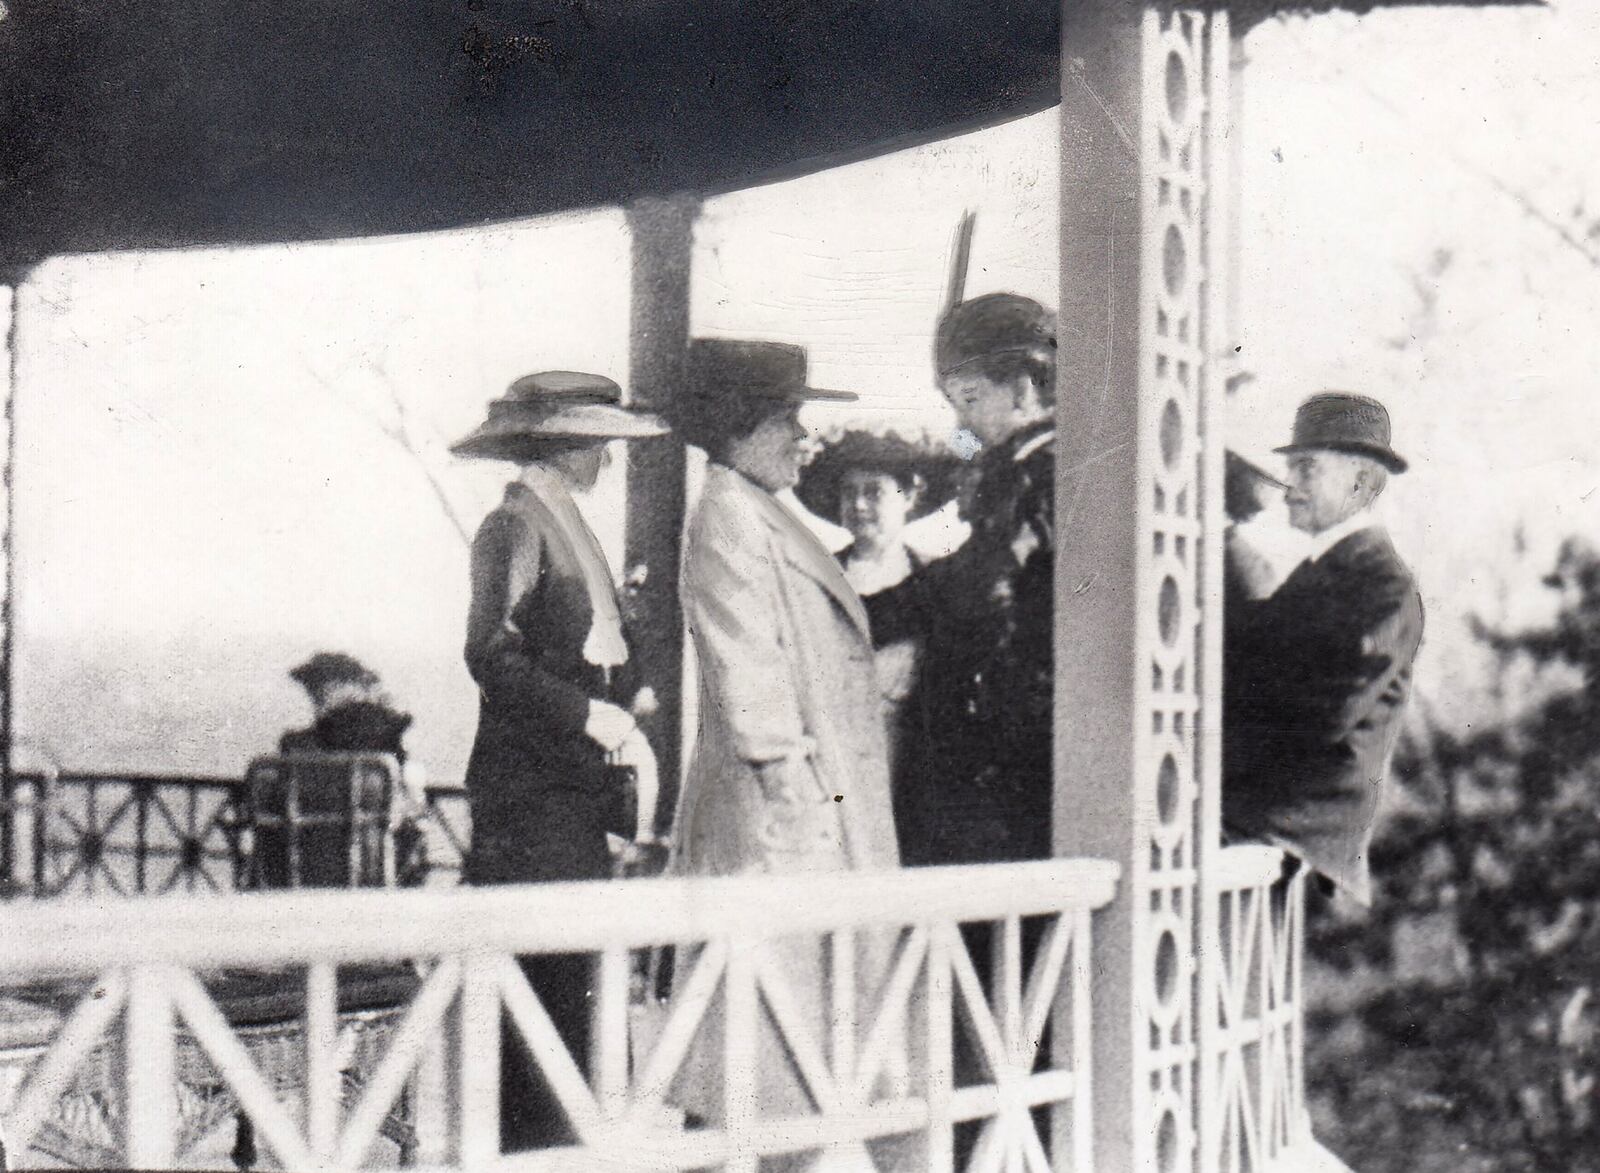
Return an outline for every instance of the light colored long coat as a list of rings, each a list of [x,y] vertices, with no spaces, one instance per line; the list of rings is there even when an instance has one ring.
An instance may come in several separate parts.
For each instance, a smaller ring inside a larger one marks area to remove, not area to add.
[[[833,558],[779,501],[737,473],[713,463],[708,470],[702,500],[687,537],[682,595],[701,675],[699,739],[679,805],[674,871],[685,876],[885,869],[898,867],[880,696],[866,614]],[[828,968],[823,942],[798,938],[771,947],[803,1021],[825,1047],[828,1036]],[[677,1085],[678,1102],[714,1122],[721,1118],[721,996],[706,1017]],[[762,1118],[814,1111],[783,1041],[763,1018],[757,1097]],[[764,796],[754,763],[809,755],[820,784],[797,803],[773,802]],[[886,971],[892,936],[870,932],[857,938],[857,1000],[862,1007],[875,1006]],[[903,1158],[884,1161],[882,1168],[913,1168]]]
[[[889,868],[899,864],[891,804],[881,697],[865,610],[833,557],[779,501],[737,473],[713,463],[708,469],[702,500],[689,532],[683,579],[683,603],[701,674],[699,737],[680,805],[677,867],[682,874],[708,875]],[[809,756],[821,785],[800,812],[770,803],[763,795],[753,763]]]

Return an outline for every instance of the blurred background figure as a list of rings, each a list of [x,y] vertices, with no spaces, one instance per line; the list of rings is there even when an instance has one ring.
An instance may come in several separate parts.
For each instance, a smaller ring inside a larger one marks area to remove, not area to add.
[[[822,441],[819,454],[804,470],[794,493],[809,511],[850,533],[852,542],[837,553],[846,579],[866,601],[875,633],[895,627],[875,614],[872,598],[911,579],[908,589],[918,593],[922,583],[913,577],[933,559],[915,549],[908,539],[908,524],[939,510],[955,497],[960,461],[951,451],[925,441],[916,443],[896,435],[849,429]],[[882,695],[897,827],[909,825],[916,813],[908,808],[913,786],[902,775],[904,739],[915,734],[915,723],[907,722],[904,702],[912,688],[923,647],[921,634],[909,629],[903,638],[876,641],[875,664]]]
[[[354,657],[343,652],[318,652],[288,674],[307,691],[314,709],[313,723],[307,728],[287,731],[280,739],[279,748],[282,754],[329,753],[365,753],[394,755],[400,767],[400,791],[393,796],[391,820],[395,875],[401,886],[415,886],[425,881],[427,873],[427,852],[424,825],[427,814],[426,777],[421,763],[409,760],[403,739],[414,718],[398,709],[382,687],[379,676]]]
[[[572,497],[592,487],[609,458],[608,442],[664,435],[667,427],[653,417],[623,408],[618,384],[601,376],[565,370],[526,375],[490,404],[486,420],[451,449],[460,456],[516,463],[521,474],[507,486],[503,502],[482,523],[473,542],[465,660],[480,690],[480,716],[466,779],[474,832],[464,878],[473,885],[607,879],[615,868],[611,839],[642,835],[640,824],[628,818],[628,787],[639,772],[654,780],[655,761],[634,717],[654,696],[634,678],[615,580],[603,550]],[[509,1152],[564,1143],[576,1139],[558,1102],[515,1030],[504,1026],[501,1073],[501,1142]],[[588,1066],[593,961],[587,954],[545,954],[520,958],[526,976],[577,1063]]]
[[[353,657],[344,653],[319,652],[290,671],[289,676],[305,689],[315,710],[311,727],[285,732],[278,746],[283,753],[312,752],[366,752],[394,754],[404,765],[406,756],[402,738],[412,722],[412,716],[398,711],[382,689],[379,676]]]

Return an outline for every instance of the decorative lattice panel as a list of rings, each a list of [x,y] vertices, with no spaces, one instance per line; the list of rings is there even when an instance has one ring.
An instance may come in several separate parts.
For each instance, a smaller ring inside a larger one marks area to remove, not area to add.
[[[1145,716],[1137,755],[1143,826],[1149,828],[1148,850],[1134,856],[1133,894],[1142,923],[1136,935],[1135,971],[1144,985],[1134,1000],[1140,1028],[1136,1088],[1146,1099],[1138,1167],[1175,1173],[1196,1168],[1198,1060],[1195,997],[1199,929],[1197,864],[1206,834],[1215,837],[1214,820],[1206,818],[1201,786],[1216,787],[1215,771],[1203,751],[1205,695],[1216,684],[1205,677],[1206,573],[1207,494],[1221,489],[1205,472],[1219,438],[1207,423],[1216,349],[1213,274],[1221,268],[1210,223],[1218,217],[1211,180],[1221,166],[1212,121],[1225,110],[1228,37],[1225,17],[1152,7],[1144,16],[1141,186],[1143,238],[1139,466],[1146,494],[1142,505],[1143,556],[1139,648],[1147,659]]]

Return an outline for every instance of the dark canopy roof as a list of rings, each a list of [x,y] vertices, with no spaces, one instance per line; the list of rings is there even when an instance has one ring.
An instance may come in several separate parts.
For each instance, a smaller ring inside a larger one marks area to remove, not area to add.
[[[0,111],[7,148],[0,166],[0,261],[17,262],[69,251],[372,235],[442,228],[685,190],[712,192],[1043,109],[1058,100],[1060,0],[86,0],[11,0],[0,28]]]

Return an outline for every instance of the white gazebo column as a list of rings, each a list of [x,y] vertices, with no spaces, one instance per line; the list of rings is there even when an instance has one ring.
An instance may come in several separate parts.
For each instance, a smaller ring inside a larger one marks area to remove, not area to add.
[[[1114,905],[1097,921],[1094,949],[1094,1087],[1097,1171],[1205,1169],[1197,1144],[1201,1129],[1198,941],[1213,919],[1200,917],[1199,877],[1217,844],[1221,444],[1221,331],[1225,164],[1219,145],[1227,108],[1227,13],[1097,0],[1065,5],[1062,124],[1062,274],[1059,382],[1055,845],[1058,854],[1111,858],[1125,876]]]

